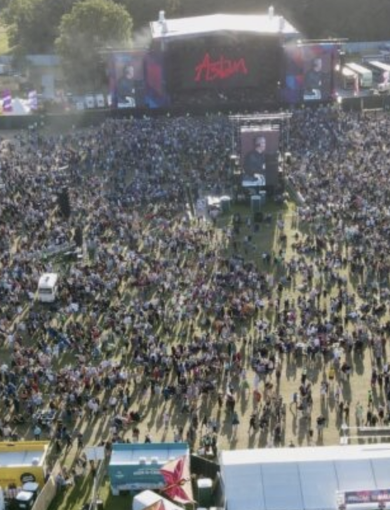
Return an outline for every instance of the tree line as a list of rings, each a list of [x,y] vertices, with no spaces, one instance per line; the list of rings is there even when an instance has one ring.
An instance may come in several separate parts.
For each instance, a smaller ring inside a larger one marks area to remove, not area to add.
[[[195,0],[0,0],[1,19],[7,27],[9,42],[14,55],[57,53],[61,55],[65,70],[70,82],[82,84],[98,78],[101,49],[124,47],[131,47],[133,40],[137,41],[137,34],[141,34],[151,20],[156,20],[160,10],[165,10],[167,17],[179,17],[219,13],[265,13],[272,2],[276,14],[282,15],[289,21],[308,39],[321,39],[330,37],[345,38],[354,41],[390,40],[390,0],[239,0]]]

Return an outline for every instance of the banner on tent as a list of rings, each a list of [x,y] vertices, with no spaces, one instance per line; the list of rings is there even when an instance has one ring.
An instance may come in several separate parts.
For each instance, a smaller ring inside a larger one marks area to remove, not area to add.
[[[31,90],[28,94],[28,103],[31,111],[36,111],[38,108],[38,95],[36,90]]]
[[[340,494],[340,499],[343,505],[355,505],[373,503],[377,504],[390,502],[390,489],[377,489],[373,490],[347,491]]]
[[[12,95],[11,91],[7,89],[8,90],[4,90],[2,94],[2,107],[4,112],[11,112],[13,111],[12,100]]]

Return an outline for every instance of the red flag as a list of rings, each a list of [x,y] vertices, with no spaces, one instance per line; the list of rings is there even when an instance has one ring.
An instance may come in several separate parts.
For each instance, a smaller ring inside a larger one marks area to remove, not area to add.
[[[193,497],[190,473],[189,468],[189,460],[187,456],[184,456],[169,462],[161,468],[160,472],[161,472],[167,485],[160,491],[176,502],[185,504],[188,503],[193,502]]]

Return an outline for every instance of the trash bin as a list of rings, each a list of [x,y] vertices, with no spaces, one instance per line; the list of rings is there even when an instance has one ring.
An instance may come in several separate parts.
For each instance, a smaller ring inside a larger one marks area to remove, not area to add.
[[[229,213],[231,208],[231,198],[228,196],[222,196],[220,200],[221,208],[221,212],[224,214]]]
[[[16,502],[16,508],[19,510],[29,510],[33,507],[34,503],[34,495],[32,492],[22,491],[16,496],[15,500]]]
[[[99,510],[103,510],[104,506],[103,504],[103,500],[98,499],[96,502],[96,509]]]

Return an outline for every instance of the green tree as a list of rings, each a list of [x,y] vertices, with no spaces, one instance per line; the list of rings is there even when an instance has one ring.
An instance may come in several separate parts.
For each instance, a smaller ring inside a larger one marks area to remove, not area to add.
[[[0,11],[8,7],[11,2],[11,0],[0,0]]]
[[[180,8],[182,0],[113,0],[118,4],[123,5],[130,14],[133,20],[134,27],[134,31],[149,27],[149,23],[158,19],[159,13],[161,11],[165,11],[167,17],[180,17]]]
[[[14,53],[23,54],[52,53],[54,50],[54,43],[59,34],[58,29],[62,16],[71,10],[76,0],[12,0],[4,11],[3,16],[5,22],[8,26],[8,34],[10,45],[14,49]]]
[[[27,46],[27,44],[31,37],[32,32],[31,27],[33,23],[34,11],[37,5],[37,0],[14,0],[4,12],[4,20],[8,27],[8,35],[10,46],[13,47],[16,52],[23,52],[22,48]]]
[[[60,34],[56,42],[58,52],[62,59],[64,71],[68,83],[77,88],[80,92],[95,91],[101,86],[102,59],[101,55],[103,51],[113,47],[129,48],[132,28],[132,20],[126,9],[111,0],[84,0],[76,3],[70,12],[62,17],[59,29]]]

